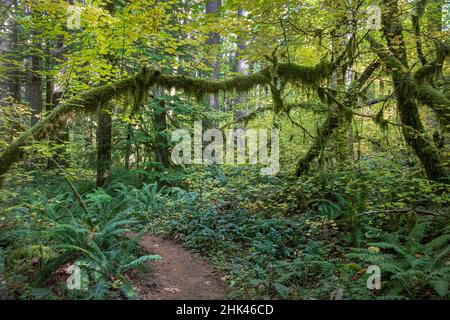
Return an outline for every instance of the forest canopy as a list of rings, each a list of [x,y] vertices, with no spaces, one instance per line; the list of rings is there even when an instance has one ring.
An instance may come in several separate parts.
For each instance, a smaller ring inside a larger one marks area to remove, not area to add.
[[[450,177],[450,4],[444,0],[347,0],[343,1],[315,0],[94,0],[88,1],[0,0],[0,299],[71,299],[156,298],[165,291],[151,291],[143,279],[153,279],[153,272],[139,269],[173,257],[145,248],[153,240],[174,248],[182,244],[224,275],[218,280],[217,297],[245,299],[449,299],[450,267],[449,191]],[[226,152],[228,161],[174,161],[175,131],[195,136],[186,145],[182,160],[191,147],[195,160],[199,150],[217,160]],[[270,152],[281,168],[266,176],[260,174],[268,159],[259,157]],[[372,265],[378,267],[383,285],[370,287]],[[79,286],[67,285],[79,271]],[[172,288],[170,294],[184,294]],[[231,132],[231,140],[222,141]]]

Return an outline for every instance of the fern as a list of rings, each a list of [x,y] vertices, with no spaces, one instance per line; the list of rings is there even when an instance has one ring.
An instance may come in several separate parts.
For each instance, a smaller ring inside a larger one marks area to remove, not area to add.
[[[361,261],[379,266],[383,274],[387,274],[389,277],[388,285],[392,293],[397,292],[396,295],[401,293],[412,298],[416,298],[418,293],[424,288],[427,287],[434,290],[439,297],[443,298],[449,295],[450,269],[448,260],[450,253],[449,245],[450,235],[446,234],[437,237],[426,243],[422,243],[425,238],[427,227],[427,223],[418,223],[410,232],[403,242],[400,241],[401,237],[390,234],[381,234],[380,238],[385,241],[379,242],[372,242],[367,245],[379,248],[385,252],[375,252],[364,249],[353,249],[351,253],[347,254],[347,258],[356,259]]]
[[[38,239],[52,250],[56,256],[43,265],[42,269],[37,275],[35,285],[41,286],[52,273],[63,265],[69,263],[79,265],[86,277],[90,290],[69,294],[90,299],[102,299],[117,293],[119,288],[113,287],[109,284],[110,279],[121,279],[125,284],[126,280],[125,271],[151,260],[160,258],[152,255],[142,256],[138,254],[139,240],[145,230],[133,237],[127,236],[137,224],[134,212],[135,208],[129,204],[137,204],[139,201],[130,201],[130,197],[112,197],[102,189],[98,189],[83,196],[88,211],[86,212],[71,198],[71,194],[58,198],[58,201],[50,201],[45,197],[37,198],[33,196],[33,200],[40,211],[40,218],[45,228],[35,228],[34,224],[26,225],[21,229],[14,230],[3,236],[10,238],[19,237],[33,243]],[[133,197],[144,200],[147,194],[154,196],[157,192],[154,186],[147,185],[142,193],[137,189]],[[131,286],[127,289],[120,290],[127,296],[135,297]]]
[[[152,261],[159,260],[162,258],[158,255],[145,255],[147,256],[142,256],[137,259],[134,260],[127,264],[120,267],[121,272],[122,271],[125,271],[131,268],[134,268],[148,261]]]

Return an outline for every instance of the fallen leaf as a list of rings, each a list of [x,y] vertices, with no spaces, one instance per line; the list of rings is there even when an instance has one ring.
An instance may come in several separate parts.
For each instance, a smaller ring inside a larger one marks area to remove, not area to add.
[[[172,293],[176,293],[181,292],[181,290],[177,288],[164,288],[165,291]]]

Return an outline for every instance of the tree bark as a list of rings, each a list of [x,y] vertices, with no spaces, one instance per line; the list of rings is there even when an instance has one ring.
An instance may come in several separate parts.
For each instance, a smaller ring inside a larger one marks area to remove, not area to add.
[[[97,141],[97,176],[96,183],[97,187],[102,187],[110,174],[111,168],[111,159],[112,137],[112,119],[111,115],[110,108],[106,108],[100,103],[97,114],[98,116]]]
[[[154,150],[155,158],[156,162],[160,163],[163,168],[168,168],[170,164],[169,161],[168,138],[167,135],[167,112],[165,102],[161,97],[164,89],[156,87],[154,90],[154,98],[157,103],[157,107],[154,111],[154,125],[156,133]]]
[[[219,79],[220,73],[220,65],[219,61],[220,57],[219,50],[219,46],[221,42],[220,35],[216,32],[210,32],[206,43],[212,49],[214,58],[210,61],[210,65],[212,69],[212,79],[215,80]],[[206,0],[206,15],[218,15],[219,11],[221,7],[221,0]],[[219,94],[215,93],[210,95],[209,103],[211,108],[217,111],[220,109]]]
[[[417,102],[412,94],[416,88],[409,85],[413,82],[410,72],[408,72],[409,64],[405,44],[403,38],[403,29],[400,20],[400,13],[398,9],[398,4],[396,0],[383,0],[382,17],[385,37],[390,51],[401,64],[397,66],[400,70],[391,67],[392,80],[393,80],[397,104],[397,108],[399,112],[402,124],[402,131],[406,141],[412,148],[421,162],[425,170],[427,177],[432,180],[439,180],[444,178],[444,171],[438,151],[434,146],[424,127],[420,118]],[[379,47],[374,50],[382,57],[384,55],[379,51],[383,49]],[[375,40],[371,40],[372,47],[376,46]]]

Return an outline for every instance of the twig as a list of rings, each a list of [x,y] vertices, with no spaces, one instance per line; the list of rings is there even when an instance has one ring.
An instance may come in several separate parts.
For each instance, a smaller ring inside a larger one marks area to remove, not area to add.
[[[406,212],[415,211],[416,213],[420,213],[426,215],[433,215],[435,216],[445,214],[441,212],[435,212],[423,209],[417,208],[396,208],[398,209],[382,210],[373,210],[360,213],[358,214],[361,215],[375,214],[390,213],[402,213]]]

